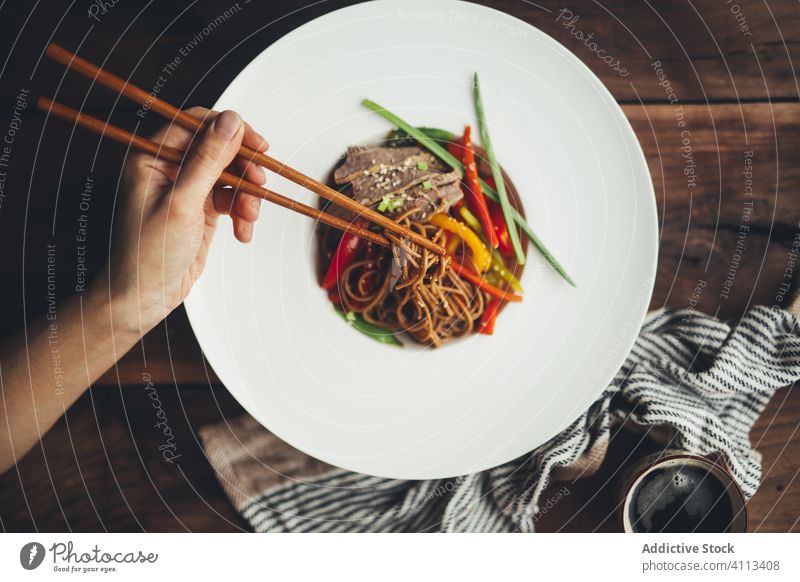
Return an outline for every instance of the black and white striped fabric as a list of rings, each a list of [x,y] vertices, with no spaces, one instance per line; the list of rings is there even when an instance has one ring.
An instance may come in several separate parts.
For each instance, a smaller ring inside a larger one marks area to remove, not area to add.
[[[323,532],[532,532],[534,528],[541,495],[554,471],[573,465],[600,443],[607,442],[612,425],[623,421],[659,436],[665,446],[703,454],[722,454],[747,497],[755,493],[760,481],[760,455],[750,447],[749,431],[776,389],[800,380],[800,338],[795,317],[784,310],[756,307],[732,325],[691,310],[670,310],[651,313],[622,369],[600,398],[566,430],[525,457],[484,472],[450,480],[416,481],[387,480],[335,469],[305,480],[287,483],[234,502],[256,531]],[[211,461],[225,478],[227,492],[237,489],[236,475],[219,466],[223,455],[207,446]]]

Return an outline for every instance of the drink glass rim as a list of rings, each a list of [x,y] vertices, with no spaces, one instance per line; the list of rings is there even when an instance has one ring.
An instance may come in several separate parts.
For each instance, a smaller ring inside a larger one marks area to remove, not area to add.
[[[701,465],[721,481],[731,502],[734,517],[731,523],[730,533],[742,533],[747,531],[748,515],[747,516],[746,498],[739,484],[725,465],[708,456],[677,451],[673,452],[666,451],[645,458],[634,466],[623,490],[622,503],[620,514],[623,530],[627,533],[634,533],[630,516],[630,505],[633,497],[633,493],[645,477],[653,471],[666,465],[671,466],[677,461],[690,461],[696,464]]]

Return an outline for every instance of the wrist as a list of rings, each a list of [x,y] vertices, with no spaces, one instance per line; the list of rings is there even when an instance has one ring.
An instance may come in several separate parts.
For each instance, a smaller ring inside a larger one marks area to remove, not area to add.
[[[107,270],[103,270],[94,280],[88,288],[84,300],[98,315],[107,321],[114,336],[123,339],[133,339],[135,342],[160,322],[141,312],[136,288],[118,289],[110,282]]]

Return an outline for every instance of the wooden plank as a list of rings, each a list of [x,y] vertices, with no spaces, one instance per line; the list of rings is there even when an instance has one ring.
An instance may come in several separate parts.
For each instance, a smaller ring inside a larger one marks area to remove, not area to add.
[[[752,202],[749,223],[761,228],[777,225],[775,236],[786,237],[785,228],[795,229],[800,219],[800,205],[793,193],[800,182],[800,104],[779,104],[760,103],[733,105],[653,105],[649,106],[627,105],[623,109],[637,134],[648,161],[665,227],[683,230],[688,221],[703,227],[738,227],[747,206],[745,202]],[[753,152],[750,161],[752,195],[745,196],[746,179],[744,175],[748,152]]]
[[[791,245],[771,239],[761,233],[749,233],[745,252],[736,251],[741,238],[729,230],[691,229],[689,233],[663,232],[655,287],[650,307],[654,309],[664,306],[679,308],[692,307],[724,319],[737,318],[751,305],[786,305],[794,292],[796,275],[792,269],[792,278],[785,278],[792,250]],[[793,287],[789,292],[782,286],[784,282]],[[711,237],[715,237],[713,249]]]
[[[242,413],[241,409],[226,391],[156,385],[154,391],[146,391],[143,382],[121,390],[96,388],[82,397],[44,438],[41,447],[33,450],[13,469],[0,477],[0,527],[6,531],[239,531],[247,526],[227,500],[197,440],[196,430],[200,426]],[[158,448],[173,445],[176,458],[170,463],[165,460]],[[169,440],[159,422],[165,422],[175,439]],[[160,410],[166,415],[160,420],[156,415]]]
[[[759,104],[742,105],[686,106],[628,106],[624,108],[644,149],[654,183],[662,228],[657,283],[651,306],[693,307],[726,318],[739,316],[748,306],[756,304],[782,304],[779,300],[789,296],[782,284],[794,284],[795,272],[789,253],[800,244],[800,202],[794,194],[800,181],[800,107],[796,104]]]
[[[632,2],[624,0],[585,1],[568,4],[553,2],[543,3],[551,12],[544,14],[530,3],[509,1],[501,3],[503,8],[522,17],[563,43],[602,80],[618,100],[635,101],[666,101],[666,92],[654,70],[653,62],[660,62],[677,97],[681,102],[702,101],[734,101],[738,99],[797,98],[798,90],[793,64],[800,56],[800,48],[791,40],[800,34],[800,23],[795,17],[797,8],[789,1],[763,3],[755,0],[736,2],[740,14],[733,14],[731,4],[723,2],[685,2],[674,0],[658,2]],[[598,50],[605,51],[604,56],[617,60],[630,72],[627,76],[620,75],[597,55]],[[747,24],[749,31],[742,30],[741,24]]]
[[[665,92],[651,65],[660,60],[681,102],[713,100],[797,99],[799,91],[792,64],[800,61],[800,22],[796,17],[796,4],[790,0],[772,0],[766,5],[758,0],[739,0],[734,5],[723,2],[688,3],[676,0],[652,3],[617,0],[572,2],[569,6],[572,15],[563,12],[565,5],[555,1],[483,0],[488,5],[518,17],[559,40],[600,77],[618,100],[666,101]],[[58,97],[76,105],[84,101],[89,86],[72,76],[61,86],[62,69],[50,63],[37,63],[52,30],[55,40],[74,50],[85,36],[80,54],[97,62],[105,61],[110,69],[144,87],[154,87],[165,66],[180,57],[180,67],[163,84],[163,96],[181,102],[212,104],[240,69],[270,44],[294,28],[322,14],[354,2],[335,0],[302,6],[289,2],[262,2],[240,3],[240,9],[228,18],[218,19],[234,2],[157,2],[146,9],[136,3],[119,3],[96,21],[87,15],[85,5],[75,5],[69,10],[67,0],[38,5],[31,15],[28,5],[20,0],[3,5],[0,32],[2,54],[11,56],[0,91],[0,111],[21,87],[32,87],[37,91],[52,95],[58,87]],[[110,103],[106,90],[94,88],[85,103],[89,110],[106,110]],[[624,77],[598,57],[597,50],[622,65],[629,73]],[[137,108],[120,102],[122,108],[132,112]],[[503,34],[491,31],[488,23],[487,34]]]

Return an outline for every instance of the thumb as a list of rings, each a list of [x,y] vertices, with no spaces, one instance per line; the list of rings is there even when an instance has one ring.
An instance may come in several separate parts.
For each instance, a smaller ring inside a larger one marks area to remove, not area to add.
[[[191,146],[175,182],[173,203],[188,209],[202,207],[209,193],[225,168],[233,161],[240,147],[244,133],[244,124],[240,116],[232,111],[223,111],[209,123]]]

